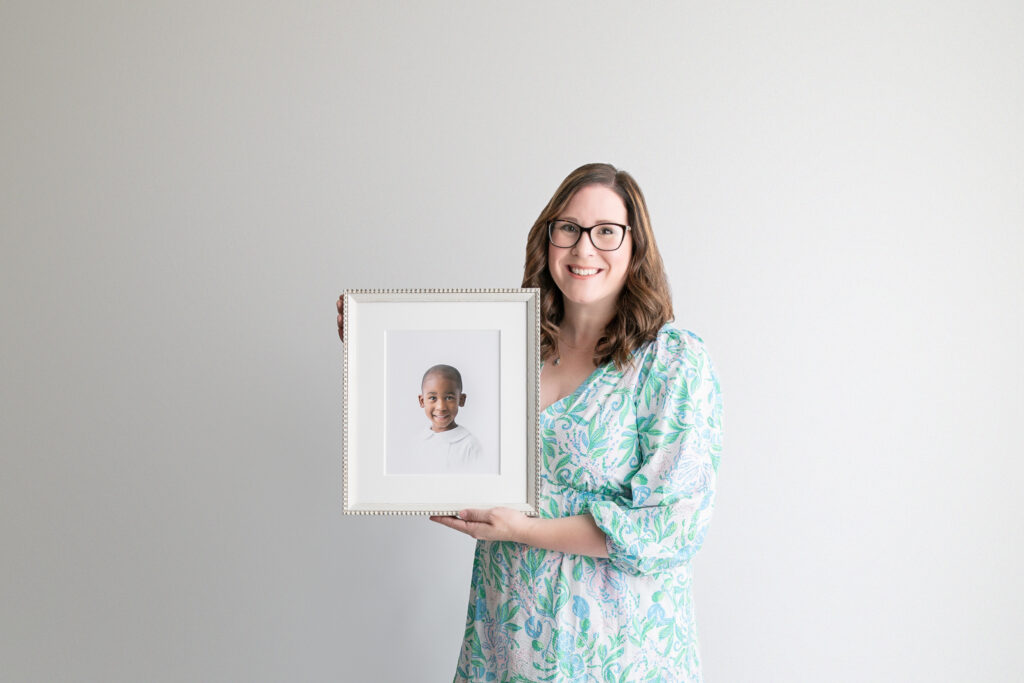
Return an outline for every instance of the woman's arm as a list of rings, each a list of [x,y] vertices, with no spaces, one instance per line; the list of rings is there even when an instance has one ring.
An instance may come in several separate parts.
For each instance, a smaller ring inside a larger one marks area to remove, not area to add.
[[[473,509],[460,511],[458,517],[432,516],[431,520],[480,540],[511,541],[553,551],[604,558],[608,557],[605,533],[598,528],[593,518],[588,514],[548,519],[532,517],[511,509],[498,507],[490,509]]]

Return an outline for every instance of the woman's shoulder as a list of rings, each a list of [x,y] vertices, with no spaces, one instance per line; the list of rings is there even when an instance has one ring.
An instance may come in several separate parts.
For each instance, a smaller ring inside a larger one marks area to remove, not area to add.
[[[711,382],[708,386],[718,390],[717,375],[703,339],[695,333],[680,326],[673,322],[668,322],[660,328],[655,338],[642,349],[636,369],[636,379],[639,390],[646,391],[650,390],[658,396],[666,386],[675,382],[685,382],[694,390],[705,378]],[[651,390],[650,386],[659,387],[657,390]]]
[[[642,350],[645,356],[654,356],[663,357],[672,356],[697,355],[701,356],[706,355],[705,343],[702,338],[693,332],[680,326],[674,321],[668,321],[658,331],[654,339],[646,344]]]
[[[653,339],[643,345],[634,356],[640,381],[644,381],[653,365],[665,369],[673,368],[680,370],[685,367],[702,367],[711,365],[710,357],[706,349],[704,340],[695,333],[678,325],[673,321],[669,321],[660,328]]]

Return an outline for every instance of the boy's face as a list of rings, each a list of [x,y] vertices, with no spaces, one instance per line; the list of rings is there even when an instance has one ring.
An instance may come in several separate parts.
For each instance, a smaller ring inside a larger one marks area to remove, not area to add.
[[[459,407],[464,406],[466,398],[455,381],[438,373],[427,376],[423,383],[419,398],[419,402],[430,422],[432,431],[437,432],[447,431],[456,427],[455,419],[458,413]]]

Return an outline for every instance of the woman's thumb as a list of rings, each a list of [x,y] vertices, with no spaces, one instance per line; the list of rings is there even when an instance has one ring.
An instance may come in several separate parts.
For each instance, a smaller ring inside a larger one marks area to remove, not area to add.
[[[459,512],[459,518],[465,521],[472,522],[481,522],[486,521],[487,510],[466,509]]]

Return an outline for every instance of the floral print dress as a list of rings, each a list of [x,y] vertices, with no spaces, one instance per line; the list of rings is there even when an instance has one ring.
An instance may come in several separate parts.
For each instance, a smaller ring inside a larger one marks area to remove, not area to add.
[[[549,518],[589,513],[607,536],[608,559],[554,552],[510,542],[477,542],[465,634],[454,681],[458,682],[584,681],[601,683],[627,681],[697,682],[702,681],[692,600],[690,560],[703,543],[712,511],[721,445],[721,401],[717,377],[701,340],[695,335],[666,324],[653,340],[634,353],[634,363],[620,371],[611,363],[598,368],[574,393],[552,404],[541,413],[542,457],[540,516]]]

